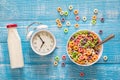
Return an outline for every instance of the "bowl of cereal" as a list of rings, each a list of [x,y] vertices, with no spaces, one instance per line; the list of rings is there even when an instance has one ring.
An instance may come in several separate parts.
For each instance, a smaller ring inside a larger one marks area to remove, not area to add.
[[[103,50],[103,45],[96,46],[97,44],[101,42],[101,37],[100,39],[99,35],[92,31],[88,30],[80,30],[76,32],[71,35],[67,42],[66,48],[67,52],[68,55],[71,61],[78,65],[83,66],[89,66],[95,64],[100,58],[102,54]]]

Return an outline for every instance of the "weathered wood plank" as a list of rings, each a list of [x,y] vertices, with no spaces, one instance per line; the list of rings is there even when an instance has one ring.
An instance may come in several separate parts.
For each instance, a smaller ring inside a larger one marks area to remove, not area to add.
[[[38,80],[52,80],[50,79],[55,80],[77,80],[75,79],[83,80],[81,79],[86,80],[84,79],[92,80],[96,79],[111,80],[119,80],[120,72],[120,64],[113,64],[115,65],[109,64],[99,64],[88,67],[82,67],[75,65],[71,65],[67,64],[65,65],[67,66],[63,67],[62,68],[60,63],[57,67],[52,66],[54,65],[48,64],[36,64],[34,65],[28,64],[27,63],[23,69],[17,69],[11,70],[9,65],[7,64],[1,64],[0,67],[0,75],[1,73],[0,78],[2,80],[29,80],[33,79]],[[84,72],[85,74],[85,76],[84,77],[80,77],[80,72]]]

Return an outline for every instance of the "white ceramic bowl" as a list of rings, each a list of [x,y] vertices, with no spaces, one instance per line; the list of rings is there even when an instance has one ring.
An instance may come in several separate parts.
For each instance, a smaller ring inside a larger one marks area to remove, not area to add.
[[[101,45],[101,51],[99,53],[98,59],[92,63],[90,64],[85,65],[79,64],[76,62],[71,58],[69,53],[68,52],[68,43],[71,37],[75,34],[80,31],[85,31],[83,30],[79,30],[75,32],[69,37],[69,38],[67,42],[66,49],[68,55],[71,61],[76,64],[80,66],[89,66],[94,64],[99,60],[102,55],[103,49],[103,45]],[[93,33],[97,35],[100,41],[102,41],[99,35],[93,31],[87,30],[88,31]]]

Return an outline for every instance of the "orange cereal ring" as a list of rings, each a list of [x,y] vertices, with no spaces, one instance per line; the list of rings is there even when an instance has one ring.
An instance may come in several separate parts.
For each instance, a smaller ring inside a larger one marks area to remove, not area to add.
[[[78,23],[74,25],[75,28],[79,28],[79,24]]]
[[[81,61],[80,64],[85,64],[85,61]]]
[[[97,35],[94,34],[93,37],[95,39],[99,38],[97,36]]]
[[[68,48],[68,53],[71,54],[72,53],[72,49],[70,48]]]
[[[96,61],[98,59],[98,55],[94,54],[92,58],[93,61]]]
[[[93,63],[93,61],[92,60],[88,60],[89,63]]]
[[[80,12],[78,10],[74,10],[74,14],[76,15]]]
[[[59,23],[61,23],[60,19],[58,17],[56,20],[57,25]]]
[[[90,56],[91,55],[91,51],[88,50],[86,53],[86,55]]]
[[[57,9],[58,12],[61,12],[62,10],[61,6],[60,8],[59,6]]]
[[[96,14],[95,16],[94,14],[92,17],[93,20],[96,20],[97,18]]]
[[[57,24],[58,28],[61,28],[63,26],[61,25],[63,24],[59,23]]]
[[[74,46],[74,50],[78,51],[76,50],[78,50],[78,46]]]
[[[89,58],[86,56],[84,56],[84,59],[87,60]]]
[[[72,47],[74,46],[74,42],[72,40],[70,43],[69,41],[69,46]]]

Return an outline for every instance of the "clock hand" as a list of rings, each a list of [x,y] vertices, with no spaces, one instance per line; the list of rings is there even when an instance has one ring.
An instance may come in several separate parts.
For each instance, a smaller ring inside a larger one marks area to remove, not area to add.
[[[38,36],[44,45],[44,43],[45,43],[40,36],[39,34]]]
[[[40,49],[41,49],[44,43],[42,43],[40,47]]]

